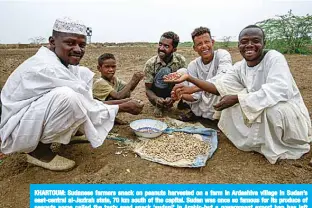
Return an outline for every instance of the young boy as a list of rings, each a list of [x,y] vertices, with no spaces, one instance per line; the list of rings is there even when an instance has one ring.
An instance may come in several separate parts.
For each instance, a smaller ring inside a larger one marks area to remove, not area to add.
[[[109,53],[103,53],[98,59],[98,64],[97,68],[101,73],[101,78],[95,80],[93,87],[93,94],[94,98],[101,101],[114,100],[119,100],[129,98],[131,91],[133,91],[138,84],[144,77],[144,72],[137,72],[133,74],[132,78],[129,83],[127,83],[115,76],[116,69],[117,67],[116,60],[113,54]]]

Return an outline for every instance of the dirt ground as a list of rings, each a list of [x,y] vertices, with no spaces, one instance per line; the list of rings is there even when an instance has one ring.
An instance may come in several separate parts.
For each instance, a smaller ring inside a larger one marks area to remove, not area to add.
[[[200,169],[180,168],[170,167],[144,160],[132,153],[128,153],[126,157],[114,153],[119,150],[116,141],[108,140],[101,147],[94,149],[88,144],[75,144],[62,147],[59,154],[76,161],[78,167],[68,172],[53,172],[26,164],[25,154],[15,154],[7,156],[0,165],[0,207],[29,207],[29,185],[35,183],[141,183],[145,184],[150,183],[276,183],[312,183],[312,168],[308,164],[312,156],[311,152],[305,155],[300,160],[283,160],[272,166],[261,154],[241,151],[234,147],[222,133],[218,138],[219,142],[217,150],[211,159],[209,159],[205,167]],[[82,65],[87,66],[96,72],[97,57],[105,52],[110,52],[115,54],[118,60],[118,68],[117,75],[128,82],[134,72],[142,70],[146,60],[156,54],[156,48],[152,46],[112,47],[103,47],[99,48],[88,46],[86,54],[82,61]],[[287,59],[295,79],[300,89],[308,109],[312,112],[312,87],[311,83],[312,77],[312,56],[292,55],[286,55]],[[0,86],[3,86],[10,73],[21,63],[35,53],[38,49],[0,49]],[[119,117],[128,122],[142,118],[153,118],[153,108],[147,101],[144,90],[144,85],[142,81],[131,96],[142,100],[146,103],[142,114],[136,116],[122,113]],[[128,124],[123,126],[115,126],[112,131],[117,133],[121,136],[131,139],[136,139]],[[179,48],[178,52],[185,56],[188,62],[197,57],[191,48]],[[242,58],[236,48],[229,50],[235,63]],[[175,108],[167,114],[175,119],[181,111]]]

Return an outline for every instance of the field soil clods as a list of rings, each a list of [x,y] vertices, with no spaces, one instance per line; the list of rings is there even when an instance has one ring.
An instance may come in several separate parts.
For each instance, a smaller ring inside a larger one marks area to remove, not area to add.
[[[239,150],[221,133],[219,137],[218,148],[212,158],[208,160],[207,165],[202,169],[180,168],[170,167],[144,160],[130,152],[126,154],[115,154],[120,149],[116,141],[108,140],[101,147],[94,149],[87,143],[79,143],[60,147],[59,154],[76,161],[78,167],[68,172],[54,172],[30,165],[26,161],[24,154],[13,154],[5,157],[0,164],[0,207],[17,207],[29,207],[29,185],[40,183],[158,183],[312,183],[312,167],[308,165],[312,155],[311,151],[298,160],[285,160],[279,161],[273,166],[261,155],[254,152],[244,152]],[[115,54],[118,63],[117,76],[126,81],[130,80],[133,73],[143,70],[145,62],[156,53],[156,47],[135,45],[118,47],[100,47],[89,45],[81,65],[88,67],[96,73],[97,59],[101,54],[107,52]],[[312,111],[312,56],[294,55],[286,55],[291,70],[309,111]],[[24,49],[0,49],[0,86],[3,86],[6,80],[19,64],[37,52],[37,48],[28,48]],[[147,101],[143,80],[132,93],[132,97],[144,101],[145,105],[142,113],[137,116],[122,113],[117,117],[129,123],[135,119],[153,118],[153,106]],[[111,132],[127,138],[132,139],[136,138],[129,125],[116,125]],[[197,56],[191,47],[180,47],[177,52],[184,55],[189,63]],[[234,63],[242,58],[237,49],[229,49]],[[166,114],[176,119],[181,112],[175,105],[172,110]],[[210,123],[204,123],[209,128]]]

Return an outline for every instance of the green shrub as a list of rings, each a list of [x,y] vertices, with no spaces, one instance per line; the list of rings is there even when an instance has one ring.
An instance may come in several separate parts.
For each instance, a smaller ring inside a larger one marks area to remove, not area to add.
[[[291,53],[308,54],[312,53],[311,48],[312,26],[312,16],[308,14],[305,16],[295,16],[291,10],[285,15],[278,15],[274,18],[269,19],[256,23],[259,26],[264,30],[266,36],[267,48],[275,49],[283,53]]]

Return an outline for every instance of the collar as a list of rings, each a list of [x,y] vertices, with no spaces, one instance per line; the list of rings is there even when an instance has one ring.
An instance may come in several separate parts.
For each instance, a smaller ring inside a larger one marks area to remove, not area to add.
[[[110,81],[105,78],[106,77],[101,76],[101,78],[105,80],[107,82],[112,85],[116,85],[114,84],[117,83],[117,77],[115,76],[114,75],[111,81]]]
[[[51,57],[52,59],[52,57],[57,59],[65,68],[69,69],[69,66],[71,65],[66,66],[64,65],[61,59],[57,56],[55,52],[51,51],[51,49],[50,48],[45,46],[41,46],[41,47],[38,52],[40,54],[45,54]]]
[[[206,64],[204,63],[202,57],[200,57],[200,59],[203,65],[208,65],[212,63],[214,61],[216,53],[215,52],[214,50],[212,53],[212,58],[210,62]]]
[[[156,63],[158,64],[165,65],[169,65],[171,63],[178,63],[179,61],[177,58],[176,53],[173,53],[173,56],[171,61],[167,64],[159,58],[158,54],[156,58]]]

